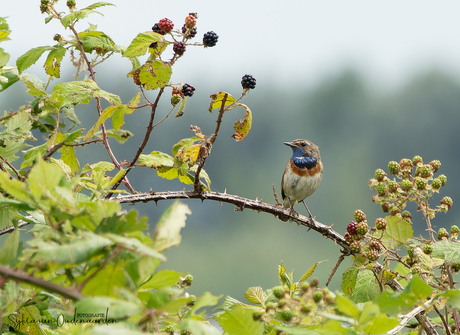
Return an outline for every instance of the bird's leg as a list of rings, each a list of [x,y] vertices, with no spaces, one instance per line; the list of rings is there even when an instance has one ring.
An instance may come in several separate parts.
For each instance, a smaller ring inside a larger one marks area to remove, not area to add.
[[[302,202],[304,205],[306,209],[309,214],[309,216],[310,220],[314,220],[313,217],[304,200],[302,200]]]

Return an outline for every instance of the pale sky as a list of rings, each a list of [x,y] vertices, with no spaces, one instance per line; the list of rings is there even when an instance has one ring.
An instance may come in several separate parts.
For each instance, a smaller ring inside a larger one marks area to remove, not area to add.
[[[187,60],[178,62],[175,71],[184,74],[202,75],[201,66],[205,64],[210,67],[211,75],[223,80],[237,72],[239,79],[243,73],[250,73],[260,80],[271,81],[273,86],[304,82],[310,85],[325,76],[333,75],[345,67],[354,67],[375,81],[385,83],[399,83],[412,73],[434,66],[460,74],[460,1],[394,0],[377,1],[363,0],[349,0],[261,1],[233,0],[228,2],[196,0],[155,1],[151,0],[114,0],[115,7],[101,7],[104,17],[97,14],[90,15],[89,20],[114,39],[117,44],[127,46],[137,33],[149,30],[160,18],[169,17],[180,29],[188,12],[197,12],[199,16],[196,41],[200,41],[205,32],[213,30],[220,36],[216,47],[205,50],[189,47],[186,52]],[[8,21],[12,30],[11,40],[0,45],[15,59],[32,47],[55,44],[52,38],[55,33],[69,36],[57,22],[44,24],[45,15],[40,14],[38,0],[3,1],[1,16],[9,16]],[[94,1],[77,0],[77,8],[83,8]],[[125,58],[122,62],[129,72],[130,63]],[[44,73],[36,65],[30,72]],[[77,28],[85,30],[88,23],[82,22]],[[65,0],[60,0],[59,6],[66,9]],[[44,58],[37,62],[42,66]]]

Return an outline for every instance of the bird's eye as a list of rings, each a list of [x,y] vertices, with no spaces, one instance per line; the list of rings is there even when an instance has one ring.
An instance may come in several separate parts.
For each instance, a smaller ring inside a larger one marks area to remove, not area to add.
[[[304,147],[308,144],[306,142],[302,142],[301,145],[303,147]]]

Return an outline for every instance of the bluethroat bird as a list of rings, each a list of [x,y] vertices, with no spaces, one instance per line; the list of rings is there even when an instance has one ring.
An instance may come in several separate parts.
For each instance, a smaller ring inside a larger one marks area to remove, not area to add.
[[[295,202],[303,202],[311,220],[313,217],[304,200],[306,198],[313,194],[320,184],[323,174],[323,165],[321,161],[319,149],[317,145],[305,139],[298,139],[291,142],[284,142],[284,144],[292,148],[293,153],[285,168],[282,178],[281,185],[281,193],[284,207],[289,208],[295,213],[293,206]]]

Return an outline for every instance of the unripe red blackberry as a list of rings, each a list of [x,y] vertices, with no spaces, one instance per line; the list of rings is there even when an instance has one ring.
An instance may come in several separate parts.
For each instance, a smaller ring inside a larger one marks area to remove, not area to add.
[[[452,227],[451,225],[451,229],[450,232],[453,239],[457,239],[460,232],[460,230],[458,226],[457,225],[453,225]]]
[[[375,179],[379,180],[377,181],[381,181],[388,175],[383,171],[385,170],[379,169],[378,168],[375,172]]]
[[[285,321],[291,321],[292,317],[292,311],[289,309],[282,309],[280,313],[280,317]]]
[[[158,27],[166,33],[167,33],[171,32],[174,27],[174,26],[173,22],[169,19],[167,18],[163,18],[165,19],[161,19],[158,23]]]
[[[364,235],[368,232],[369,228],[367,223],[365,222],[359,222],[357,226],[357,231],[360,235]]]
[[[256,80],[252,75],[248,74],[247,74],[242,77],[241,84],[244,90],[245,89],[254,89],[256,85]]]
[[[193,96],[195,89],[194,87],[186,83],[182,86],[182,92],[184,95],[185,96],[189,96],[189,97]]]
[[[404,210],[401,214],[402,217],[406,219],[411,220],[412,218],[412,216],[410,212],[406,210]]]
[[[190,39],[195,37],[197,33],[197,29],[198,28],[194,27],[191,29],[186,29],[188,28],[184,25],[182,28],[182,32],[185,36],[186,38]]]
[[[374,262],[378,260],[379,256],[377,251],[375,250],[370,250],[367,254],[367,258],[370,262]]]
[[[354,254],[360,253],[361,251],[361,243],[359,241],[355,241],[350,244],[350,251]]]
[[[439,169],[441,166],[441,162],[438,160],[434,160],[429,163],[429,165],[434,169],[432,170],[436,173]]]
[[[315,277],[311,279],[309,283],[312,288],[315,288],[319,287],[319,279],[316,277]]]
[[[401,211],[401,209],[396,206],[392,206],[394,207],[391,207],[390,212],[391,216],[395,216],[395,215],[400,213]]]
[[[194,26],[195,28],[196,22],[196,18],[194,16],[190,15],[188,15],[185,19],[185,25],[187,28],[192,29]]]
[[[182,98],[184,95],[182,91],[182,87],[173,87],[172,90],[172,95],[180,95]]]
[[[395,161],[390,161],[388,165],[388,169],[390,173],[391,174],[395,175],[399,173],[400,167],[400,165]]]
[[[182,56],[186,50],[186,46],[185,43],[181,42],[175,42],[173,46],[173,51],[180,56]]]
[[[440,189],[442,186],[442,181],[438,178],[436,178],[432,180],[431,187],[436,190]]]
[[[390,193],[394,193],[398,190],[399,186],[399,184],[395,181],[389,181],[388,184],[388,189]]]
[[[358,209],[359,210],[355,210],[354,215],[354,217],[357,223],[362,222],[366,220],[366,216],[364,212],[363,211]]]
[[[433,175],[432,168],[430,165],[419,165],[416,169],[415,176],[419,176],[423,178],[428,178],[432,176]]]
[[[421,156],[417,155],[413,157],[412,162],[413,166],[415,167],[420,164],[423,164],[423,160]]]
[[[380,242],[376,241],[371,241],[369,245],[369,247],[371,250],[375,250],[379,251],[381,249],[381,245]]]
[[[381,206],[382,211],[385,213],[389,212],[391,205],[390,203],[382,203]]]
[[[443,174],[439,175],[437,178],[442,182],[442,186],[446,186],[445,185],[447,181],[447,177]]]
[[[136,85],[140,85],[142,84],[140,80],[140,70],[138,70],[133,73],[133,80]]]
[[[165,32],[160,28],[158,23],[155,23],[153,27],[152,26],[152,31],[156,33],[158,33],[162,35],[165,35]]]
[[[440,201],[441,205],[443,205],[447,206],[448,209],[452,209],[451,208],[453,204],[453,200],[450,197],[446,196]]]
[[[353,242],[353,238],[352,235],[347,232],[344,234],[344,239],[348,242],[350,243]]]
[[[408,190],[412,189],[413,185],[412,181],[408,180],[409,179],[405,179],[401,181],[401,189],[405,191],[410,191]]]
[[[215,32],[211,31],[208,32],[203,35],[203,43],[205,47],[213,47],[217,44],[218,40],[218,36]]]
[[[418,190],[424,190],[426,189],[427,181],[421,177],[415,177],[415,185]]]
[[[350,235],[354,235],[358,233],[357,229],[358,223],[354,221],[350,222],[347,226],[347,230]]]
[[[387,225],[387,221],[383,218],[377,218],[375,222],[375,226],[377,230],[385,230]]]
[[[430,255],[432,253],[433,249],[431,245],[425,245],[424,249],[423,250],[424,253],[428,255]]]
[[[450,236],[449,235],[446,229],[445,228],[441,228],[438,230],[438,234],[437,236],[438,240],[446,239]]]
[[[322,292],[320,291],[315,291],[313,294],[313,299],[315,303],[319,303],[323,298],[324,296]]]

